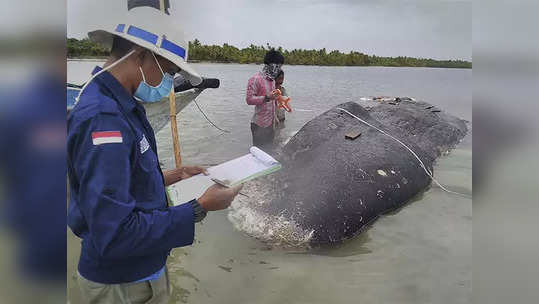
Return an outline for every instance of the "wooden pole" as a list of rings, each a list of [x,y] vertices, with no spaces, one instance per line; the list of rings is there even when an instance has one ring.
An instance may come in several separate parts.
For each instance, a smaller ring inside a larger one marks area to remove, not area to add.
[[[178,133],[176,115],[176,103],[175,99],[174,88],[169,95],[170,113],[170,119],[171,129],[173,144],[174,153],[176,168],[180,168],[182,163],[181,156],[180,146]]]
[[[164,0],[160,0],[160,10],[164,13],[166,13],[165,5]]]
[[[171,131],[172,135],[174,155],[175,159],[176,168],[180,168],[182,160],[181,159],[181,155],[179,139],[176,116],[176,102],[175,97],[174,86],[171,91],[169,96],[170,114]],[[160,0],[160,6],[162,13],[166,13],[164,0]]]

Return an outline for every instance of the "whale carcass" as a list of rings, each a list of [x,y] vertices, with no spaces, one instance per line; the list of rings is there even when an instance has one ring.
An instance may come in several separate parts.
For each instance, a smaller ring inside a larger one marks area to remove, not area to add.
[[[234,202],[228,217],[236,227],[254,236],[270,241],[279,241],[292,244],[306,242],[312,245],[340,242],[356,235],[382,214],[400,208],[431,183],[430,173],[436,158],[456,145],[467,133],[466,121],[453,116],[425,102],[399,99],[394,102],[381,102],[372,107],[365,107],[355,102],[341,104],[316,117],[303,126],[282,149],[277,157],[282,164],[282,170],[246,185],[244,191],[250,198],[241,197]],[[363,124],[358,118],[371,125]]]

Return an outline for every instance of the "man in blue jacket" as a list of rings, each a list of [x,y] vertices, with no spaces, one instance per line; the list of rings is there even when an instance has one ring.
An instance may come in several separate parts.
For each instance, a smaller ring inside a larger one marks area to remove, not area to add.
[[[91,78],[80,93],[77,103],[68,118],[68,137],[67,142],[70,200],[67,223],[74,233],[83,240],[78,268],[79,280],[83,298],[92,303],[168,303],[169,286],[165,263],[171,249],[192,244],[194,236],[194,223],[203,219],[208,211],[226,209],[240,190],[213,185],[199,198],[178,206],[168,207],[165,186],[205,171],[200,167],[185,167],[164,172],[160,169],[154,132],[146,117],[144,108],[136,99],[145,102],[155,102],[171,93],[173,75],[181,73],[195,85],[201,81],[200,76],[186,63],[187,45],[181,32],[176,31],[168,16],[152,8],[142,7],[131,10],[123,21],[110,28],[105,27],[89,33],[90,39],[105,45],[112,45],[111,55],[103,68],[96,67]]]

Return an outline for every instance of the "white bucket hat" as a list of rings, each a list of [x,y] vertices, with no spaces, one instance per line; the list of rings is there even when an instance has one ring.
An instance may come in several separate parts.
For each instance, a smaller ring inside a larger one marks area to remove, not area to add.
[[[89,39],[105,47],[111,49],[114,35],[121,37],[149,50],[167,59],[176,65],[182,70],[180,74],[195,86],[202,82],[202,78],[191,66],[187,64],[188,52],[188,44],[184,38],[184,34],[173,21],[172,17],[152,7],[137,7],[128,11],[124,16],[120,16],[119,21],[105,26],[101,25],[88,33]]]

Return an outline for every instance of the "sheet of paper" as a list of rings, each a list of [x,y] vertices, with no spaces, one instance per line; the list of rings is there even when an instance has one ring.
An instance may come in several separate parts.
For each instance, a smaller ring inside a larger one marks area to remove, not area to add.
[[[241,181],[249,177],[257,174],[269,169],[270,167],[265,165],[249,153],[241,157],[224,163],[207,169],[211,178],[215,178],[224,182],[231,185],[236,184]]]
[[[250,153],[240,157],[207,169],[209,175],[205,176],[201,174],[179,182],[167,188],[169,196],[174,205],[177,205],[188,201],[200,197],[208,187],[214,184],[212,178],[221,181],[228,185],[233,186],[240,184],[248,180],[271,173],[280,169],[281,165],[269,155],[257,148],[252,147]],[[262,161],[258,158],[254,156],[253,152],[259,157],[263,157]]]
[[[186,179],[167,187],[167,191],[171,202],[175,206],[191,201],[191,200],[200,198],[205,191],[211,186],[215,183],[207,176],[201,175],[197,175],[190,178]]]

